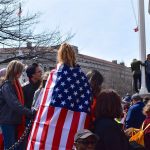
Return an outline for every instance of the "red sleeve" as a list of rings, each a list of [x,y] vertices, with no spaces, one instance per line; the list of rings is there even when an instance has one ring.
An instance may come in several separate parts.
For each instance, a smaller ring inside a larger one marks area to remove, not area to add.
[[[90,120],[89,129],[92,130],[94,129],[94,125],[95,117],[95,110],[96,104],[96,100],[97,99],[93,98],[93,102],[91,106],[91,111]]]

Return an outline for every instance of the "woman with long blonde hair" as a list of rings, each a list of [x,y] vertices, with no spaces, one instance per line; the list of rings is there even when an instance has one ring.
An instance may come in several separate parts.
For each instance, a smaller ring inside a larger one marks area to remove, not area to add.
[[[65,64],[69,66],[70,67],[75,67],[76,65],[76,57],[74,49],[71,47],[72,46],[66,43],[65,43],[61,45],[58,51],[57,59],[58,63],[63,64]]]
[[[4,80],[1,87],[0,96],[0,123],[2,130],[4,142],[4,147],[5,149],[9,149],[17,140],[22,134],[24,129],[25,122],[24,118],[25,116],[31,118],[33,115],[32,111],[24,107],[24,99],[22,90],[22,86],[21,88],[18,78],[19,79],[21,75],[24,68],[24,66],[21,62],[17,60],[12,60],[8,65],[6,70],[6,74],[4,78]],[[20,144],[19,147],[14,150],[23,149]]]
[[[58,63],[56,69],[51,71],[47,82],[37,114],[36,119],[35,119],[29,140],[27,150],[42,150],[40,149],[47,150],[59,149],[70,150],[73,148],[74,138],[75,133],[79,130],[89,127],[90,112],[91,94],[91,90],[86,76],[83,72],[81,68],[76,63],[76,59],[75,52],[71,45],[65,43],[60,46],[58,52],[57,59]]]

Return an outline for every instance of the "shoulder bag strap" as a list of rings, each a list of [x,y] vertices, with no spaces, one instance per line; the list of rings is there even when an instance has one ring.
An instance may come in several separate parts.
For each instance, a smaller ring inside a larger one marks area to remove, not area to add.
[[[142,129],[145,131],[149,126],[150,128],[150,122],[145,128],[146,129]]]

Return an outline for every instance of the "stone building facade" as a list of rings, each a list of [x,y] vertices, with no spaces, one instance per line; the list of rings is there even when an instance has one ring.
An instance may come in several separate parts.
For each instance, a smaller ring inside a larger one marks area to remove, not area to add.
[[[123,96],[127,93],[132,93],[132,75],[131,71],[129,67],[124,66],[124,64],[118,64],[115,62],[111,62],[104,60],[88,56],[78,53],[78,49],[75,45],[74,48],[76,52],[77,58],[77,62],[82,68],[85,72],[85,73],[92,69],[95,69],[101,72],[101,73],[104,77],[104,81],[103,88],[109,88],[117,90],[120,95]],[[46,49],[47,53],[43,53],[40,57],[37,57],[33,59],[29,60],[23,60],[23,63],[28,64],[32,64],[30,63],[36,62],[40,63],[44,70],[50,70],[54,68],[55,68],[56,64],[57,51],[58,47],[54,47],[52,48]],[[17,51],[8,49],[2,50],[4,49],[0,49],[0,61],[4,59],[6,59],[12,57],[18,53]],[[23,54],[29,53],[28,52],[28,50],[26,48],[22,48],[22,50]],[[0,64],[0,68],[6,67],[7,63],[5,64]]]

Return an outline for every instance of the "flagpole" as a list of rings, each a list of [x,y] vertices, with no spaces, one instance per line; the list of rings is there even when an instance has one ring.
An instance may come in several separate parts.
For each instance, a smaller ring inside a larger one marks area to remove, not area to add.
[[[138,0],[139,17],[139,55],[140,59],[142,62],[143,63],[145,62],[146,58],[146,44],[145,29],[145,21],[144,6],[144,0]],[[148,93],[146,86],[145,79],[145,67],[143,66],[141,66],[141,88],[139,92],[140,94],[144,94]]]
[[[148,12],[150,15],[150,0],[149,0],[148,7]]]
[[[18,55],[21,56],[23,55],[23,53],[21,49],[21,37],[20,39],[21,35],[21,12],[22,14],[21,5],[21,1],[19,4],[19,10],[18,14],[19,20],[19,40],[18,51]],[[19,79],[19,80],[21,84],[21,86],[24,82],[23,81],[23,75],[22,74],[20,78]],[[23,62],[22,58],[20,61]]]
[[[21,38],[20,40],[21,34],[21,3],[19,3],[19,10],[18,14],[19,18],[19,44],[18,49],[19,55],[22,55],[23,54],[21,48],[20,50],[21,42]]]

